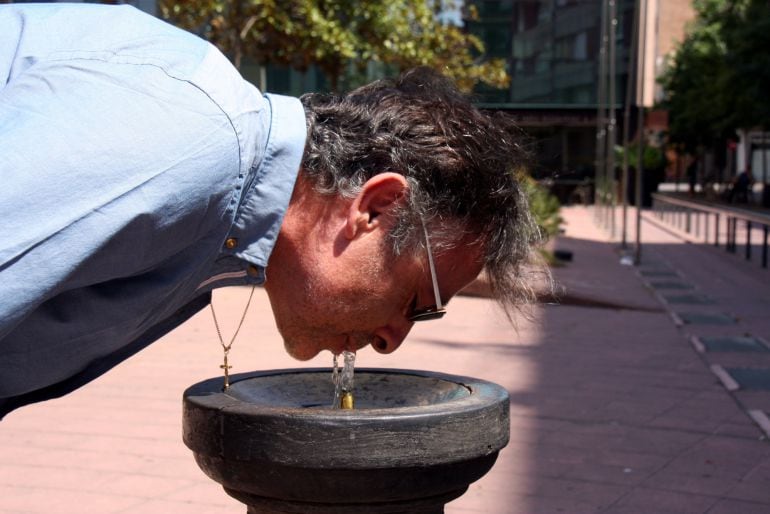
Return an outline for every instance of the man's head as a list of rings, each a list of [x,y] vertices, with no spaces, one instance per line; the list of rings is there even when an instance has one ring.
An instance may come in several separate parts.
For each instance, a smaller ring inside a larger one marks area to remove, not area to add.
[[[308,124],[308,138],[298,183],[269,266],[266,284],[278,325],[292,355],[308,359],[324,348],[336,352],[371,344],[382,353],[395,350],[412,327],[414,312],[436,304],[432,275],[436,278],[443,304],[485,269],[493,293],[509,315],[528,290],[521,283],[520,266],[526,262],[532,246],[540,236],[516,177],[523,172],[524,153],[519,144],[519,131],[507,116],[481,112],[446,79],[429,69],[414,69],[394,81],[378,81],[341,96],[314,94],[302,96]],[[435,264],[435,275],[430,272],[428,244]]]

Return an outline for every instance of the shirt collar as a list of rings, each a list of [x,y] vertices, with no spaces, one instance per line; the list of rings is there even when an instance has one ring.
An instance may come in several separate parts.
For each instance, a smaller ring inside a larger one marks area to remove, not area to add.
[[[265,94],[269,111],[269,127],[263,156],[257,155],[250,173],[254,176],[247,186],[230,232],[230,237],[236,238],[239,243],[234,255],[257,266],[265,267],[277,239],[284,216],[290,201],[303,156],[307,132],[304,109],[298,98],[271,94]]]

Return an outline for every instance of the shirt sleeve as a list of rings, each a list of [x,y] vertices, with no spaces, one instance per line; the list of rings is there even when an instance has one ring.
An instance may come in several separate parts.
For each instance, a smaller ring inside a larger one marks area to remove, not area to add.
[[[132,55],[109,52],[70,52],[39,59],[28,58],[6,40],[0,47],[6,67],[13,66],[18,70],[0,90],[0,261],[0,339],[42,302],[67,290],[132,275],[152,267],[219,224],[236,195],[235,186],[240,165],[239,145],[230,120],[204,92],[186,80],[171,76],[161,65]],[[19,60],[26,62],[19,73]]]

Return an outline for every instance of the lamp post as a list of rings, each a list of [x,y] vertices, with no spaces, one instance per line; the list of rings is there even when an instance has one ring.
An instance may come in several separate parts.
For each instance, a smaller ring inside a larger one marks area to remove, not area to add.
[[[641,246],[641,221],[642,199],[642,176],[644,172],[643,166],[644,136],[643,132],[645,108],[644,107],[645,56],[646,46],[647,6],[644,0],[639,0],[639,27],[637,37],[638,50],[639,54],[638,76],[637,85],[638,83],[637,100],[638,107],[637,124],[637,129],[638,147],[635,192],[636,214],[636,237],[634,264],[638,266],[641,262],[642,249]]]
[[[594,199],[596,220],[603,223],[604,207],[605,202],[604,189],[606,182],[606,168],[605,164],[607,136],[606,129],[606,78],[608,37],[607,36],[607,0],[602,0],[599,62],[598,71],[597,112],[595,179],[595,192]]]
[[[634,80],[636,76],[637,54],[639,47],[638,35],[639,33],[639,14],[640,2],[635,2],[632,29],[629,60],[628,63],[627,80],[624,105],[623,128],[623,158],[621,182],[622,212],[621,248],[625,250],[628,246],[627,235],[628,213],[629,162],[628,157],[630,134],[630,118],[633,88]]]
[[[609,44],[608,59],[609,63],[608,84],[608,111],[609,115],[607,121],[606,170],[607,182],[609,186],[609,224],[611,236],[614,239],[616,230],[615,209],[617,204],[616,191],[615,168],[616,122],[616,43],[617,9],[616,0],[608,0]]]

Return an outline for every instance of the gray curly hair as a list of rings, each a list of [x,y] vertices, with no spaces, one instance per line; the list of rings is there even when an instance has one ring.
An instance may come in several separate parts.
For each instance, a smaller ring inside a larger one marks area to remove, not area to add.
[[[521,145],[522,133],[509,116],[481,111],[446,78],[429,68],[416,68],[392,80],[380,80],[342,95],[308,94],[300,97],[306,112],[308,135],[301,171],[319,193],[355,197],[364,183],[377,173],[396,172],[404,176],[409,184],[407,196],[396,214],[397,221],[391,233],[392,249],[395,256],[407,251],[421,251],[424,244],[423,221],[431,231],[431,244],[438,253],[470,237],[483,244],[485,269],[491,291],[510,318],[516,307],[533,299],[532,287],[522,274],[522,266],[530,261],[533,247],[542,241],[542,235],[530,212],[526,194],[519,181],[526,168],[527,153]]]

